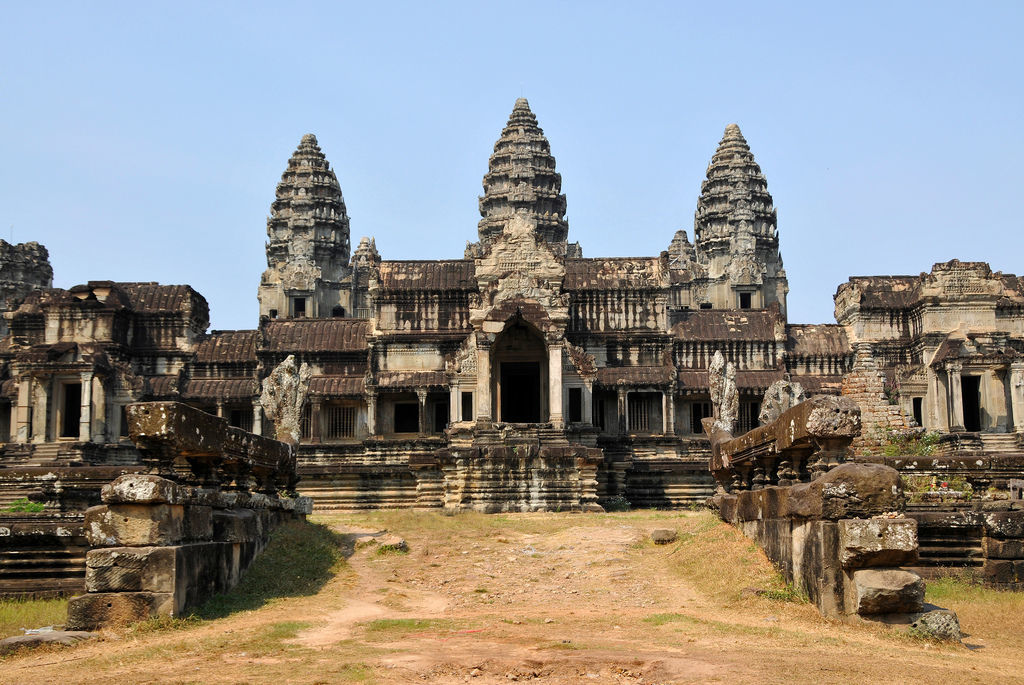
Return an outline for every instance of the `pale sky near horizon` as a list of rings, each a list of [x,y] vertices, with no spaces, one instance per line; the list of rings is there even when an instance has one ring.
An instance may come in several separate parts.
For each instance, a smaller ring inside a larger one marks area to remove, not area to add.
[[[190,284],[210,300],[212,329],[251,328],[257,325],[256,289],[265,263],[266,218],[280,175],[303,133],[313,132],[338,175],[351,219],[353,248],[362,235],[373,235],[384,259],[461,258],[466,241],[476,239],[477,201],[490,152],[518,96],[527,96],[552,146],[567,197],[570,240],[579,241],[587,257],[657,255],[681,227],[693,240],[693,214],[705,170],[728,122],[738,122],[765,174],[778,211],[781,248],[790,283],[789,320],[795,323],[833,323],[832,294],[851,275],[916,274],[951,258],[988,261],[994,269],[1023,275],[1021,228],[1024,91],[1024,3],[778,3],[515,3],[5,3],[0,57],[0,237],[46,244],[59,288],[96,279]]]

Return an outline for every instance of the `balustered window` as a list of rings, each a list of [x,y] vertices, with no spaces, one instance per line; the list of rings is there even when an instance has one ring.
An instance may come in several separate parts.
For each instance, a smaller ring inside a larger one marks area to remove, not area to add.
[[[324,414],[325,439],[332,440],[354,437],[355,433],[356,408],[352,406],[334,405],[326,405],[321,410]]]

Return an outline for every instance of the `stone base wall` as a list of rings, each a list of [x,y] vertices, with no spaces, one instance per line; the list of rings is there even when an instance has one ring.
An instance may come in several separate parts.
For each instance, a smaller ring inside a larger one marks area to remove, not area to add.
[[[83,527],[90,548],[86,555],[85,594],[71,599],[67,624],[69,630],[92,630],[104,625],[127,623],[155,616],[176,616],[217,593],[231,589],[266,543],[271,531],[284,521],[304,518],[313,508],[307,497],[286,498],[249,492],[228,492],[180,485],[160,477],[148,475],[122,476],[103,488],[103,504],[87,509]]]
[[[898,472],[880,465],[843,464],[813,481],[786,487],[775,486],[714,496],[723,520],[731,522],[762,547],[769,558],[798,589],[807,593],[823,615],[840,618],[884,618],[909,621],[924,610],[924,584],[919,575],[902,567],[918,562],[917,522],[895,513],[903,507]]]
[[[912,419],[906,415],[898,405],[890,404],[884,393],[885,375],[875,368],[873,360],[854,369],[843,377],[841,394],[854,400],[861,407],[862,433],[851,442],[851,448],[854,454],[875,454],[880,452],[885,431],[907,431],[915,427]]]
[[[85,562],[87,547],[82,514],[42,513],[0,513],[0,598],[40,598],[79,593],[84,590]]]

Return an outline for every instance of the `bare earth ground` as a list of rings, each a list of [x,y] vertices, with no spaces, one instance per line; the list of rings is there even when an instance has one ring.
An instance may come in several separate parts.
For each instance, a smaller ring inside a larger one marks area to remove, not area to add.
[[[216,620],[108,637],[71,648],[19,655],[0,661],[0,683],[173,682],[229,683],[252,682],[505,683],[515,681],[546,683],[659,683],[726,682],[793,683],[1024,682],[1024,635],[1019,628],[1024,602],[1020,595],[984,592],[977,601],[944,603],[959,612],[968,646],[944,646],[913,640],[881,626],[849,625],[823,620],[811,605],[792,598],[762,555],[745,538],[707,513],[640,512],[607,515],[529,514],[497,516],[380,512],[322,516],[317,519],[342,533],[352,555],[339,572],[313,596],[277,599],[258,609]],[[368,537],[385,529],[408,540],[409,554],[381,553]],[[680,541],[660,547],[649,542],[649,531],[662,526],[678,529]],[[754,595],[749,588],[774,591],[767,596]]]

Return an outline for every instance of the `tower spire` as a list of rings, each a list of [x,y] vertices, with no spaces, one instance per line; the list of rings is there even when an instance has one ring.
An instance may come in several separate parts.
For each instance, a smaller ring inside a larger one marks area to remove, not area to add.
[[[553,243],[566,243],[569,227],[565,218],[566,198],[561,192],[561,176],[555,170],[555,158],[551,155],[549,142],[539,126],[526,98],[520,97],[516,101],[507,123],[494,147],[494,151],[489,160],[489,169],[483,180],[484,194],[478,202],[482,218],[477,226],[481,244],[486,244],[502,233],[508,219],[517,214],[528,214],[536,223],[538,237]]]

